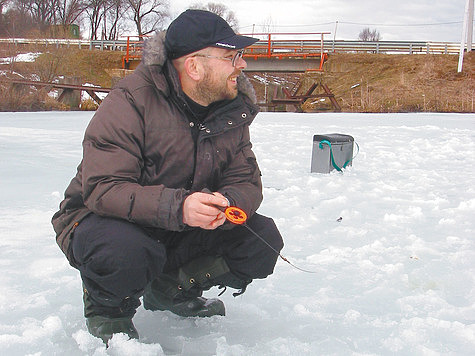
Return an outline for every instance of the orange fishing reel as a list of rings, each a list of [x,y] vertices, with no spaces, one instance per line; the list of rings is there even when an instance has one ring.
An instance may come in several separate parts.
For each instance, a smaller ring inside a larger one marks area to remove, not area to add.
[[[240,208],[233,206],[229,206],[231,207],[227,207],[224,211],[227,220],[234,224],[239,225],[241,225],[245,223],[247,219],[247,214]]]

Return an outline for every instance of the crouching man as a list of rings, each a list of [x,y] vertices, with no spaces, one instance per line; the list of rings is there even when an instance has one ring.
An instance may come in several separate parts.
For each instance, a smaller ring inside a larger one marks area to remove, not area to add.
[[[225,314],[224,304],[218,299],[205,299],[201,293],[213,286],[228,286],[242,293],[253,279],[265,278],[272,273],[278,256],[273,250],[242,227],[228,223],[222,209],[230,205],[242,208],[249,217],[247,224],[278,252],[283,248],[282,238],[272,219],[255,213],[262,200],[260,171],[251,148],[249,126],[258,112],[252,87],[241,71],[248,66],[242,57],[244,48],[254,43],[258,39],[237,35],[222,18],[210,12],[198,10],[187,10],[172,22],[168,29],[147,41],[141,63],[134,73],[122,80],[109,94],[98,109],[86,130],[83,145],[83,160],[65,193],[65,197],[52,221],[59,245],[71,264],[80,271],[83,287],[85,317],[89,332],[107,343],[114,333],[126,333],[132,338],[139,338],[132,320],[142,296],[145,310],[168,310],[181,316],[202,317]]]

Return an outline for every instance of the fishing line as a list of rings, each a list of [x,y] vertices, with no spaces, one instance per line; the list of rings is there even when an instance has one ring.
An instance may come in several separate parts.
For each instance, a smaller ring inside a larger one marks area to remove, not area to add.
[[[317,271],[313,271],[304,269],[299,267],[292,263],[257,233],[246,223],[247,219],[247,214],[240,208],[231,206],[225,209],[224,212],[227,220],[234,224],[243,226],[249,230],[249,231],[263,242],[283,260],[296,269],[308,273],[317,273]]]

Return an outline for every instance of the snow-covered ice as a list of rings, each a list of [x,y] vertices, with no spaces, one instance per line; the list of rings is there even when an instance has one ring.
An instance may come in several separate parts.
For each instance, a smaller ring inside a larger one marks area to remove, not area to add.
[[[222,296],[227,308],[227,316],[203,319],[181,318],[167,312],[149,312],[140,307],[134,320],[141,340],[129,340],[123,335],[114,336],[108,349],[87,333],[82,313],[81,284],[78,272],[69,266],[56,244],[50,221],[81,158],[81,143],[84,130],[92,115],[88,112],[44,112],[40,113],[0,113],[0,353],[4,355],[367,355],[474,355],[475,348],[475,114],[316,114],[260,113],[252,126],[252,141],[263,174],[264,200],[259,212],[274,218],[284,237],[286,244],[282,254],[299,267],[318,271],[314,274],[301,272],[279,259],[273,275],[266,279],[254,281],[243,295],[234,299],[229,291]],[[341,133],[352,135],[361,148],[352,166],[343,173],[318,174],[310,172],[313,134]],[[205,294],[214,298],[219,292],[213,289]]]

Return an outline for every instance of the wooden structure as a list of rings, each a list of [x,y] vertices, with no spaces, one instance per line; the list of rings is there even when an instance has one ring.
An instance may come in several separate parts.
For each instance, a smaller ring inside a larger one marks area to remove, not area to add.
[[[47,82],[36,81],[16,79],[11,79],[1,78],[0,81],[10,83],[16,85],[20,85],[33,86],[41,88],[45,88],[48,92],[54,89],[62,89],[62,91],[58,98],[58,101],[62,101],[65,96],[73,91],[85,91],[97,104],[101,104],[102,101],[95,92],[109,93],[111,89],[110,88],[106,88],[87,86],[70,84],[66,84]]]
[[[318,83],[313,83],[307,91],[302,95],[297,95],[296,93],[298,89],[290,90],[286,88],[282,88],[282,91],[285,96],[284,98],[279,98],[277,94],[277,86],[274,90],[274,95],[270,102],[274,105],[282,104],[287,105],[293,105],[296,112],[304,112],[304,103],[309,99],[328,98],[333,106],[334,111],[341,111],[341,108],[336,99],[334,95],[326,84],[320,82]],[[315,93],[315,91],[320,88],[323,90],[323,93]]]

